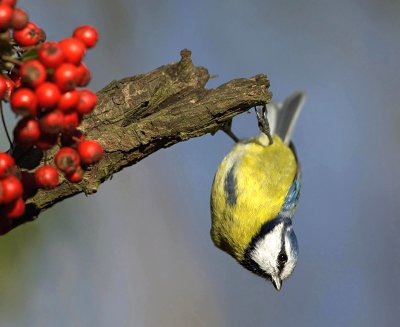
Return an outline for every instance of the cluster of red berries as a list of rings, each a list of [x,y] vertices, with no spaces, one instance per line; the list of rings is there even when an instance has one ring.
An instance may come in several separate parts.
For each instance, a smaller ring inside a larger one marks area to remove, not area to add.
[[[15,7],[17,0],[2,0],[0,3],[0,30],[4,32],[11,28],[17,35],[21,35],[21,31],[25,28],[28,23],[28,16],[24,10],[20,8]]]
[[[0,153],[0,215],[10,219],[19,217],[23,214],[25,210],[25,206],[23,198],[23,187],[21,181],[16,177],[18,170],[16,166],[13,158],[9,155],[5,153]]]
[[[45,42],[46,36],[42,29],[29,20],[25,10],[15,7],[17,0],[0,0],[0,101],[9,101],[12,111],[21,118],[15,126],[13,144],[25,148],[34,147],[46,151],[59,144],[60,148],[54,158],[55,167],[47,163],[36,169],[34,176],[34,183],[36,188],[52,189],[60,183],[58,170],[62,172],[67,180],[74,183],[81,181],[86,168],[102,159],[104,153],[101,145],[93,140],[85,140],[83,133],[77,129],[84,115],[91,113],[97,102],[97,95],[89,89],[76,89],[88,85],[91,78],[91,73],[82,61],[87,49],[94,47],[97,41],[97,32],[95,28],[87,25],[76,28],[71,36],[58,42]],[[14,159],[8,154],[0,152],[0,214],[9,218],[15,218],[24,214],[24,186],[16,176],[23,176],[15,165]]]

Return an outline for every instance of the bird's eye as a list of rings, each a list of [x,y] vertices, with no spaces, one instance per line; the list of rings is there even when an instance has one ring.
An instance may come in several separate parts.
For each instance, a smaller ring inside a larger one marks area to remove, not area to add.
[[[286,254],[284,253],[280,253],[278,256],[278,261],[280,265],[281,263],[281,265],[287,262],[288,258]]]

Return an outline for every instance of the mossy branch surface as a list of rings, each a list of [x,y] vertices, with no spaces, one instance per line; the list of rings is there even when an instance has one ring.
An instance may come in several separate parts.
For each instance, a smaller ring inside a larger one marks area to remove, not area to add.
[[[132,165],[160,149],[168,147],[182,141],[209,133],[214,133],[223,125],[227,123],[235,116],[252,108],[269,102],[272,96],[269,90],[269,82],[266,76],[261,74],[250,78],[241,78],[230,81],[213,89],[207,89],[206,84],[211,76],[205,67],[197,67],[192,63],[190,50],[181,50],[181,58],[179,62],[162,66],[148,73],[112,82],[98,93],[98,103],[94,111],[84,119],[80,129],[84,131],[87,139],[97,139],[105,149],[105,157],[101,162],[91,167],[85,174],[83,181],[75,185],[64,179],[57,188],[50,190],[40,190],[27,200],[27,210],[23,217],[10,223],[3,221],[0,225],[0,233],[5,233],[21,224],[35,219],[43,211],[63,200],[79,193],[91,194],[96,192],[100,184],[124,168]],[[19,155],[18,164],[27,169],[34,169],[43,159],[43,153],[32,150]],[[47,154],[47,160],[51,162],[57,148]]]

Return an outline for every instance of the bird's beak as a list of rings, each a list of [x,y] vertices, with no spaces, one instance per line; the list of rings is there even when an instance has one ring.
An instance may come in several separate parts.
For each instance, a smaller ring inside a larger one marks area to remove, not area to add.
[[[282,283],[280,279],[278,278],[280,277],[272,277],[272,282],[276,290],[279,291],[281,289]]]

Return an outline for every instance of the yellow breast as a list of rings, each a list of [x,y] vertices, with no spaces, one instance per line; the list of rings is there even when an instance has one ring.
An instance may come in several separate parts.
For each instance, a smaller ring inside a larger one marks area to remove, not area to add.
[[[215,176],[211,193],[211,211],[212,221],[211,236],[216,246],[227,252],[239,261],[243,259],[244,253],[252,238],[258,234],[263,224],[277,216],[284,202],[285,197],[294,179],[297,169],[296,159],[292,151],[279,137],[275,135],[273,145],[265,146],[259,143],[256,138],[238,143],[222,161]]]

